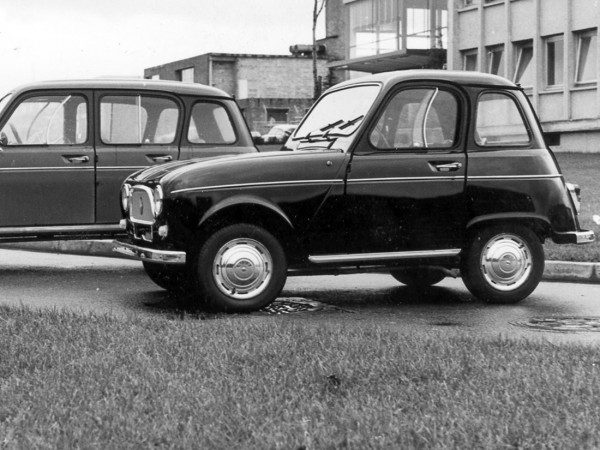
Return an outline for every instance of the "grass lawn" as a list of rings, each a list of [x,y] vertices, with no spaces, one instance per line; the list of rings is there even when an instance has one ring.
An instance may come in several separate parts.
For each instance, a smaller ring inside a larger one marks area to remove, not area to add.
[[[556,245],[550,241],[545,245],[546,259],[551,260],[582,261],[589,261],[600,262],[600,227],[591,220],[594,214],[600,215],[600,154],[555,153],[566,180],[580,185],[582,190],[582,204],[579,218],[582,228],[594,230],[598,239],[592,244],[580,246],[574,245]]]
[[[380,448],[503,448],[507,447],[596,448],[600,445],[600,358],[596,348],[504,339],[480,340],[449,333],[411,335],[378,325],[299,321],[289,317],[232,317],[219,320],[124,319],[0,308],[0,446],[8,448],[56,447],[111,448],[133,447],[218,448]]]

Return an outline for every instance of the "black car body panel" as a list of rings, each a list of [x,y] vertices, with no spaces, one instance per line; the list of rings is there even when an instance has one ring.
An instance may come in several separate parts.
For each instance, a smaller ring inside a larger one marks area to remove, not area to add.
[[[281,152],[224,157],[146,170],[126,180],[128,187],[162,187],[164,212],[156,217],[152,232],[142,240],[133,220],[137,206],[131,204],[124,214],[132,248],[164,249],[196,257],[194,248],[220,229],[234,223],[253,223],[271,232],[285,247],[290,271],[319,272],[363,267],[387,269],[428,263],[448,269],[457,268],[476,232],[501,227],[532,230],[540,241],[550,237],[559,242],[588,242],[594,239],[593,233],[579,229],[574,191],[568,188],[550,150],[546,147],[536,117],[521,89],[505,79],[491,75],[440,71],[404,71],[367,77],[335,86],[323,95],[288,141]],[[322,117],[326,102],[334,103],[336,92],[350,103],[339,117]],[[377,87],[359,91],[369,98],[362,103],[342,91],[367,86]],[[505,112],[506,120],[499,125],[491,113]],[[521,242],[519,237],[501,240],[499,246]],[[506,264],[511,265],[513,254],[508,250]]]

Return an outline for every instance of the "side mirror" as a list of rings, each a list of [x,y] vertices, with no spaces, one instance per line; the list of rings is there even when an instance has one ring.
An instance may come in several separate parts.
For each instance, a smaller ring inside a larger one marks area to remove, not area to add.
[[[561,142],[560,136],[561,137],[560,133],[556,132],[544,132],[543,134],[544,140],[547,146],[551,147],[560,146]]]
[[[0,135],[0,147],[7,146],[8,144],[8,139],[7,135],[3,132],[1,132]]]

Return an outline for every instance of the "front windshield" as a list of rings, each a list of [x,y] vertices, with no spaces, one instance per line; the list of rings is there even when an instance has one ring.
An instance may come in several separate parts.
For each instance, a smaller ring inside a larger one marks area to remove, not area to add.
[[[0,112],[2,112],[2,111],[9,102],[12,97],[12,93],[10,93],[4,96],[5,97],[0,98]]]
[[[293,139],[303,139],[326,134],[331,135],[346,136],[353,133],[370,108],[380,90],[380,85],[360,85],[331,92],[322,97],[311,111],[295,134]]]

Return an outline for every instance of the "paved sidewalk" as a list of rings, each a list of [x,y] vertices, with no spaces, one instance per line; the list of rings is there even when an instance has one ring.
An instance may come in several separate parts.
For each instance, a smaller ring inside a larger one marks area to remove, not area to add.
[[[103,256],[120,258],[125,256],[115,253],[113,250],[112,240],[77,240],[73,241],[24,242],[2,244],[1,248],[13,249],[74,254],[79,255],[86,255]],[[600,284],[600,263],[575,262],[561,261],[546,261],[544,275],[545,280],[570,282],[589,283],[596,283]]]

